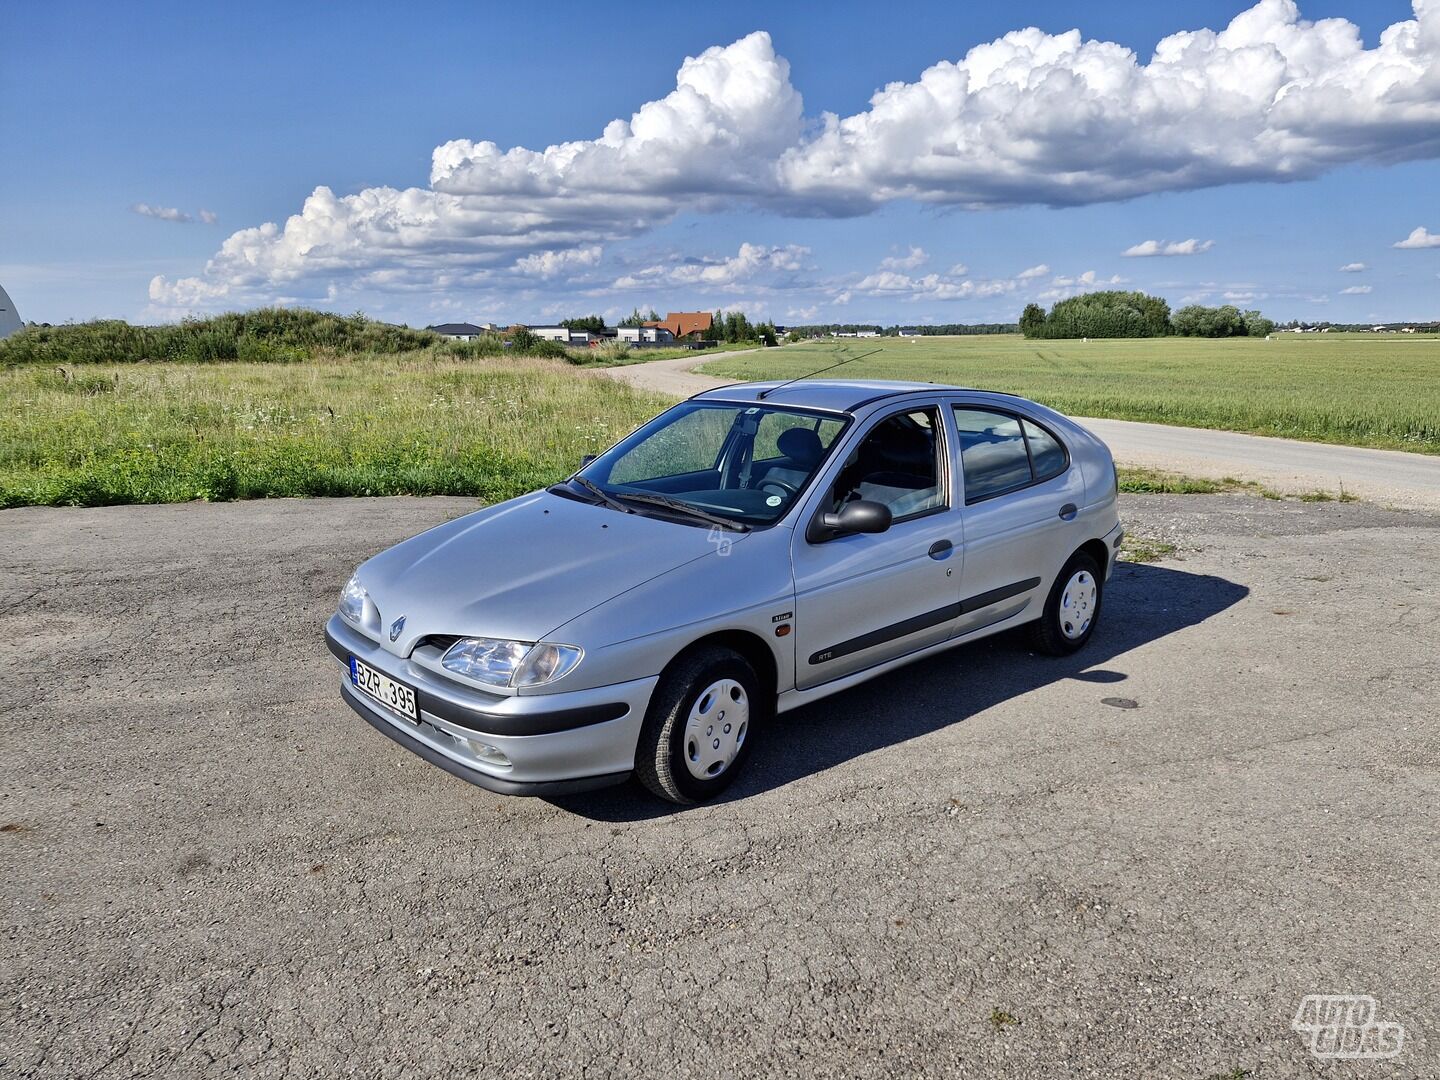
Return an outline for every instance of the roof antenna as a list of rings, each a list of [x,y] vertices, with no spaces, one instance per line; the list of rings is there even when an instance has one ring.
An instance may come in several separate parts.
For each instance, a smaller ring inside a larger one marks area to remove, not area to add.
[[[839,362],[794,378],[762,391],[757,396],[757,400],[765,400],[770,394],[796,382],[833,369],[883,351],[883,346],[869,352],[845,359]]]

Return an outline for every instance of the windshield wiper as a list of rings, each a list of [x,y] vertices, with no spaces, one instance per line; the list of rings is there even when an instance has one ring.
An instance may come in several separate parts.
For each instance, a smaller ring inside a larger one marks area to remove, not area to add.
[[[576,475],[571,478],[574,483],[578,484],[591,493],[605,505],[620,512],[628,514],[635,512],[601,487],[584,477]]]
[[[660,506],[707,522],[733,531],[746,532],[750,531],[750,526],[726,517],[706,511],[686,502],[662,494],[646,493],[616,492],[614,497],[625,500]]]

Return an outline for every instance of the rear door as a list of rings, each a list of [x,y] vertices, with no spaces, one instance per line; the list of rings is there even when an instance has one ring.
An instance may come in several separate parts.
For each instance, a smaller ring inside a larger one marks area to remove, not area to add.
[[[1084,484],[1079,469],[1071,464],[1068,450],[1057,435],[1022,411],[958,402],[952,408],[961,465],[960,498],[964,520],[964,561],[961,609],[953,633],[962,635],[1011,617],[1028,608],[1037,616],[1051,581],[1069,555],[1067,526],[1084,500]]]
[[[961,523],[953,491],[946,419],[938,403],[905,406],[878,418],[855,435],[844,458],[830,465],[793,534],[792,557],[796,586],[796,683],[803,690],[947,639],[959,608]],[[806,538],[806,526],[815,513],[832,510],[857,497],[886,503],[895,518],[885,533],[848,535],[817,543]]]

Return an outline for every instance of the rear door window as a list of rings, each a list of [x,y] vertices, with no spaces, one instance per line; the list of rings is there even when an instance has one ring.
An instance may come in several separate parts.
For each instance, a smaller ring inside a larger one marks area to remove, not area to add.
[[[957,406],[953,410],[961,451],[966,503],[973,503],[1050,479],[1064,472],[1069,462],[1064,446],[1046,429],[1010,413],[970,406]]]

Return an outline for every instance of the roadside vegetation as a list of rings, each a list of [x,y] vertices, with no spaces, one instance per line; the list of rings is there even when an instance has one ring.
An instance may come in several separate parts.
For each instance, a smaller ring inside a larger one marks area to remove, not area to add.
[[[1134,420],[1440,454],[1440,338],[1400,335],[1332,333],[1214,340],[1170,337],[1132,340],[1027,340],[1019,335],[825,342],[717,360],[702,367],[704,373],[736,379],[795,378],[842,359],[878,348],[881,352],[833,372],[833,377],[902,379],[950,383],[1021,394],[1072,415]]]
[[[52,365],[69,369],[78,365],[166,363],[184,364],[243,363],[294,363],[356,355],[397,355],[423,350],[459,360],[508,356],[561,360],[580,366],[605,366],[693,355],[687,348],[633,349],[616,340],[591,348],[572,348],[541,338],[523,327],[482,335],[468,342],[448,340],[432,332],[372,320],[361,314],[343,316],[309,310],[271,308],[157,326],[137,326],[117,319],[29,328],[0,342],[0,368],[28,365]],[[727,342],[731,349],[758,348],[762,342],[752,335]],[[604,321],[597,316],[566,321],[582,329]]]
[[[579,375],[563,360],[510,356],[461,358],[437,347],[397,354],[369,353],[297,363],[95,364],[82,368],[29,365],[0,368],[0,505],[97,505],[292,496],[446,494],[501,500],[559,479],[575,469],[582,455],[603,449],[668,404],[610,380]]]
[[[28,329],[0,344],[0,505],[91,505],[318,495],[458,494],[497,501],[559,478],[660,410],[668,402],[574,369],[694,354],[682,349],[631,350],[617,344],[575,351],[517,332],[464,343],[356,317],[272,309],[153,328],[110,322]],[[1109,416],[1440,453],[1440,339],[1332,334],[1218,341],[1171,338],[1128,341],[1028,341],[1018,335],[819,343],[715,358],[705,369],[734,378],[796,377],[873,347],[878,353],[835,375],[930,380],[1018,392],[1079,416]],[[1251,485],[1122,468],[1121,489],[1128,492],[1264,491]]]

